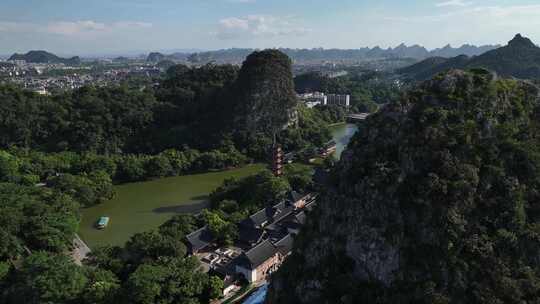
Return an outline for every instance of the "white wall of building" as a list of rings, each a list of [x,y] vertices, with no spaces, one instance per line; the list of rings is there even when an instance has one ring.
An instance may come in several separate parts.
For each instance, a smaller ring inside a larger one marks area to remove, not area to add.
[[[248,269],[237,265],[236,267],[236,271],[237,273],[241,273],[246,279],[249,283],[252,283],[257,281],[257,274],[255,270]]]

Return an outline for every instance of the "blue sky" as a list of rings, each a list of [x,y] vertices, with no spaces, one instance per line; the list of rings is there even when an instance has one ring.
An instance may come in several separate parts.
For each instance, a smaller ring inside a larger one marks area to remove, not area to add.
[[[465,43],[478,44],[504,44],[519,32],[538,42],[540,41],[540,1],[527,0],[288,0],[0,0],[0,54],[7,54],[35,49],[44,49],[63,54],[97,54],[179,49],[214,49],[234,47],[294,47],[355,48],[378,45],[382,47],[394,46],[403,42],[408,45],[420,44],[430,48],[441,47],[448,43],[457,46]]]

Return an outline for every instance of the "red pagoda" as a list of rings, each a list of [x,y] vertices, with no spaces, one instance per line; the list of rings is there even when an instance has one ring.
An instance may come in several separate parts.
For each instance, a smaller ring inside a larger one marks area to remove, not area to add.
[[[283,175],[283,153],[282,149],[280,145],[275,145],[273,149],[272,166],[272,171],[275,176],[278,177]]]

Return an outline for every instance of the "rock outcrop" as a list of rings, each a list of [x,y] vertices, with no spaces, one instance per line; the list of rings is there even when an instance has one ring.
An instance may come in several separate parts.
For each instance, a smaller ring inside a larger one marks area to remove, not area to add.
[[[538,87],[526,82],[500,79],[495,75],[484,70],[468,72],[453,70],[423,84],[403,97],[400,102],[388,105],[368,119],[355,136],[334,172],[326,192],[321,197],[318,207],[309,215],[307,224],[296,240],[293,254],[273,278],[266,303],[538,303],[540,292],[540,110]]]
[[[281,52],[276,50],[265,50],[263,51],[257,51],[248,56],[239,73],[237,84],[237,125],[248,132],[253,133],[264,133],[268,135],[272,135],[277,133],[294,121],[297,102],[294,86],[292,71],[291,67],[292,63],[289,57]]]

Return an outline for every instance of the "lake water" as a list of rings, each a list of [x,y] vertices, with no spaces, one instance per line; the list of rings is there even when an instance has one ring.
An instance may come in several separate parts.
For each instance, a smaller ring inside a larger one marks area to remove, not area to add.
[[[197,213],[207,206],[208,195],[215,189],[222,184],[225,179],[233,177],[240,178],[257,173],[265,168],[265,164],[256,164],[237,169],[219,172],[214,172],[173,177],[144,182],[126,184],[114,186],[116,194],[115,198],[102,204],[88,208],[82,209],[82,220],[79,230],[80,237],[92,248],[105,245],[123,245],[133,234],[158,228],[163,223],[176,214],[189,213]],[[106,229],[98,230],[94,226],[100,216],[110,216],[110,224]]]
[[[337,146],[336,152],[334,155],[338,160],[342,153],[347,146],[350,141],[352,137],[358,130],[358,126],[355,124],[342,124],[336,125],[331,127],[332,135],[335,142],[336,140]]]
[[[264,304],[268,288],[268,284],[266,284],[260,287],[243,302],[243,304]]]

